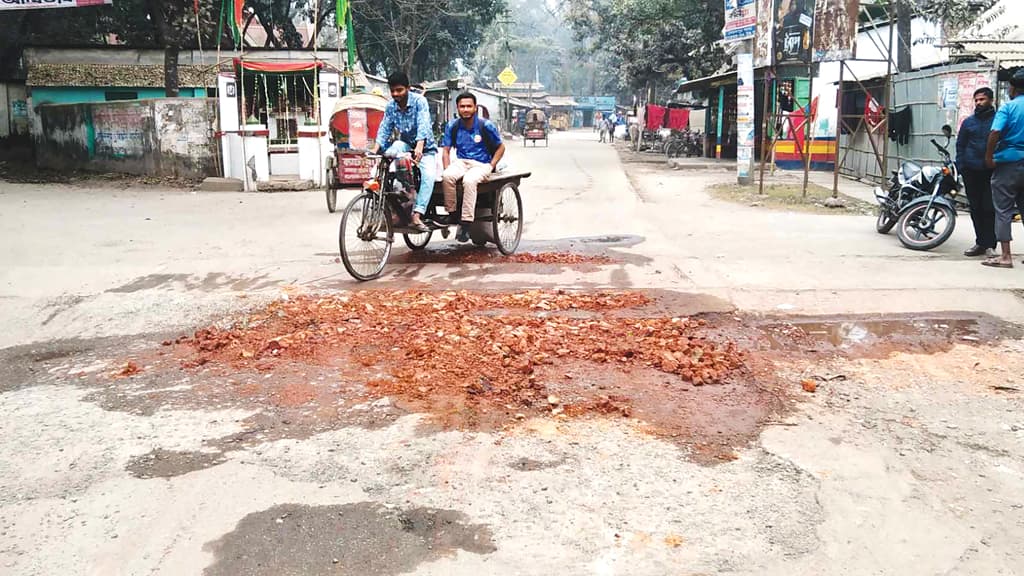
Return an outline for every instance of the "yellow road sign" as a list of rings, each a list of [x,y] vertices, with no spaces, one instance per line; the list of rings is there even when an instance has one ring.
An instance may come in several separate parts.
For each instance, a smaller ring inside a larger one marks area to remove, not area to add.
[[[508,86],[514,84],[518,78],[510,65],[504,69],[497,77],[498,79],[503,85]]]

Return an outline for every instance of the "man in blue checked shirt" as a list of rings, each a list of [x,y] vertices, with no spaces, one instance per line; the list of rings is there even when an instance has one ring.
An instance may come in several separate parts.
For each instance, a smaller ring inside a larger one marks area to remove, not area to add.
[[[421,219],[427,209],[433,192],[437,174],[436,143],[433,136],[428,102],[422,95],[410,92],[410,82],[406,73],[398,71],[391,74],[388,79],[392,101],[387,104],[383,119],[378,130],[376,140],[371,146],[371,153],[375,153],[385,147],[387,155],[398,155],[412,151],[413,159],[419,166],[421,180],[411,217],[411,227],[424,232],[430,230]],[[398,139],[391,143],[392,133],[396,128],[399,134]]]

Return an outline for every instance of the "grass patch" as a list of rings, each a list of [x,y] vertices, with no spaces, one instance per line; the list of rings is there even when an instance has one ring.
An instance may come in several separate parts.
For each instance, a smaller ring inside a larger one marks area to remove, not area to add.
[[[771,184],[765,183],[764,194],[760,194],[758,185],[744,186],[736,184],[721,184],[710,187],[709,192],[714,198],[751,206],[757,206],[770,209],[825,214],[840,214],[873,215],[876,209],[874,205],[841,193],[837,196],[843,201],[844,207],[836,208],[826,206],[825,201],[832,196],[832,191],[816,184],[808,184],[807,196],[803,196],[801,184]]]

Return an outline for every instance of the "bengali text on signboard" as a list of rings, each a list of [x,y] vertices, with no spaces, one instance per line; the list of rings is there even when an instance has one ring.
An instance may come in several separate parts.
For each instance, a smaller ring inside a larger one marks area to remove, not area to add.
[[[723,36],[726,41],[736,41],[754,38],[757,18],[756,13],[756,0],[725,0],[725,25],[723,31]]]

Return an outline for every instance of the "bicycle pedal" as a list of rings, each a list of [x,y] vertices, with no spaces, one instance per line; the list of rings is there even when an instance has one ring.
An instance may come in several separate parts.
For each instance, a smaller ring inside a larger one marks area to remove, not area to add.
[[[449,228],[445,227],[441,229],[441,234],[443,239],[447,239],[450,237],[451,233]]]

